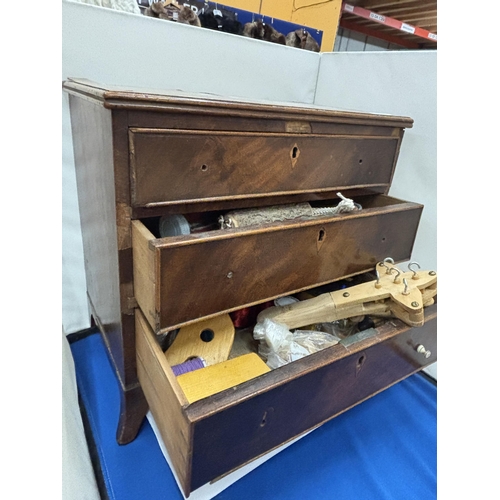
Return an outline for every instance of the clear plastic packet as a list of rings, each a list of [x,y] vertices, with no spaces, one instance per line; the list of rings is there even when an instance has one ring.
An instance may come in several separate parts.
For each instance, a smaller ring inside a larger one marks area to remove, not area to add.
[[[338,343],[340,339],[334,335],[324,332],[305,330],[296,330],[292,333],[285,325],[275,322],[270,319],[266,319],[261,323],[257,323],[253,332],[254,339],[259,341],[258,353],[266,360],[266,364],[272,369],[277,368],[308,355]]]

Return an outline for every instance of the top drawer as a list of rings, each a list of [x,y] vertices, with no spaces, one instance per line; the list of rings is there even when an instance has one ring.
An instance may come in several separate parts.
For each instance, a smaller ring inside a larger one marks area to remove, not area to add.
[[[378,136],[275,133],[165,129],[155,128],[130,128],[129,139],[131,166],[131,193],[133,206],[148,206],[167,205],[188,202],[204,202],[221,200],[335,191],[350,188],[366,188],[389,187],[394,170],[402,134]]]

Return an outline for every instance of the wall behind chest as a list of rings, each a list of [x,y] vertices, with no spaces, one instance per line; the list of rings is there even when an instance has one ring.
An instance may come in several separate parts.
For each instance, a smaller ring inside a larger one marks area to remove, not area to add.
[[[313,103],[320,58],[319,54],[243,37],[123,12],[67,1],[62,3],[62,78],[81,77],[100,82],[150,88],[182,90],[188,92],[203,92],[246,99]],[[90,325],[86,302],[86,289],[71,136],[67,95],[63,94],[63,295],[63,327],[67,334],[86,328]]]
[[[361,111],[404,115],[414,119],[413,129],[406,129],[389,195],[422,204],[424,208],[411,258],[420,263],[423,269],[437,269],[437,51],[402,51],[358,52],[341,52],[322,55],[315,99],[316,104]],[[436,366],[432,364],[427,371],[437,377]]]

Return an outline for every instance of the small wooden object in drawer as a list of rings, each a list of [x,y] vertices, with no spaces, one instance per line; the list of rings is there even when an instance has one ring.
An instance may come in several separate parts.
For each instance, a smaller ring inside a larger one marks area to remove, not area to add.
[[[69,96],[89,303],[92,317],[102,333],[122,391],[117,439],[122,445],[133,440],[150,406],[186,494],[308,430],[432,362],[415,351],[415,342],[425,342],[435,354],[435,311],[428,311],[428,321],[422,328],[409,328],[397,321],[389,322],[370,337],[351,346],[337,345],[216,395],[188,404],[157,342],[159,334],[179,326],[371,270],[385,256],[400,261],[409,259],[423,206],[387,197],[405,128],[413,126],[411,118],[340,111],[306,105],[235,101],[211,96],[104,86],[83,80],[70,79],[63,85]],[[364,208],[356,213],[161,238],[151,230],[151,222],[172,214],[216,216],[230,210],[305,202],[315,203],[338,202],[338,192],[359,202]]]

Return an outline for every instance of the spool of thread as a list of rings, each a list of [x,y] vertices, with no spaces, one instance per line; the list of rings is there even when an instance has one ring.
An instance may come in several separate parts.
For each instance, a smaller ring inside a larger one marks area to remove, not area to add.
[[[277,306],[281,306],[290,305],[299,302],[299,299],[289,296],[283,296],[285,297],[281,297],[274,300],[274,305]]]
[[[167,237],[191,234],[214,230],[219,228],[217,222],[206,217],[197,217],[192,214],[188,215],[189,219],[185,216],[180,214],[173,214],[171,215],[162,216],[159,221],[159,229],[160,237]]]
[[[274,305],[274,303],[270,301],[261,304],[245,308],[229,313],[235,327],[236,328],[246,328],[255,325],[258,314],[263,310]]]
[[[248,307],[229,313],[235,327],[236,328],[245,328],[249,326],[254,322],[256,317],[258,313],[258,309],[254,307]]]
[[[189,224],[186,218],[182,215],[178,214],[173,214],[175,215],[170,215],[161,217],[159,223],[159,232],[161,237],[165,237],[182,235],[186,235],[191,233],[191,229]]]
[[[176,365],[172,366],[172,369],[176,377],[182,374],[186,373],[202,368],[207,367],[205,362],[202,357],[197,357],[186,361],[186,362]]]

